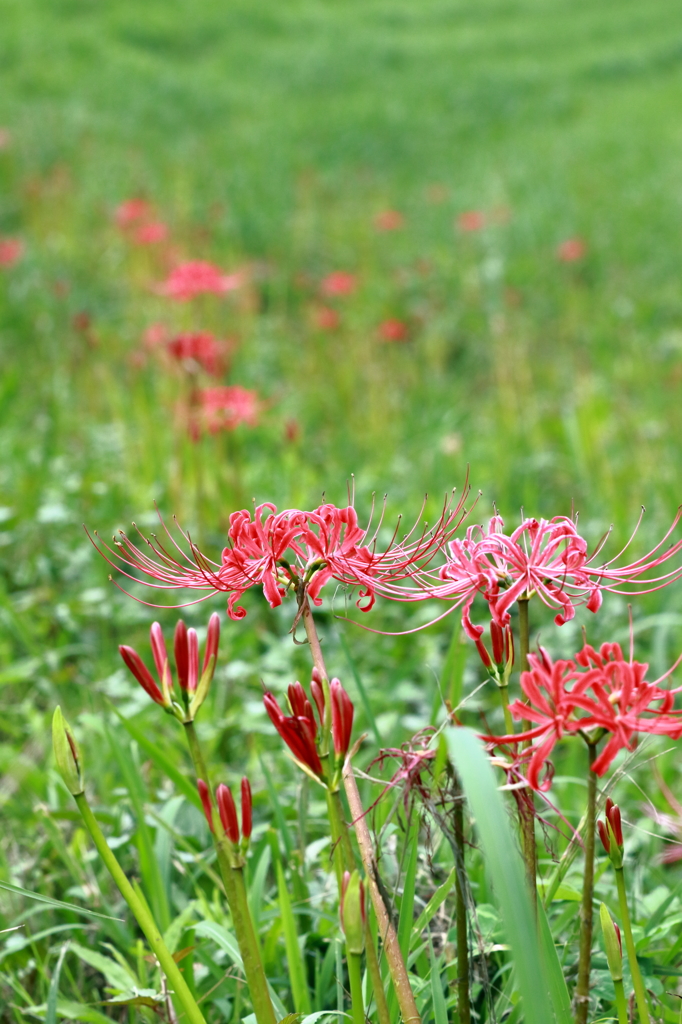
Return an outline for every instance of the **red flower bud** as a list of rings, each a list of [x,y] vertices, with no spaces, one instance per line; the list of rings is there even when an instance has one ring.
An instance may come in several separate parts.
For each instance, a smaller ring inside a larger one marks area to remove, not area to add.
[[[133,648],[126,645],[120,645],[119,651],[126,665],[138,682],[151,698],[157,703],[164,706],[164,696],[138,654]]]
[[[214,831],[212,816],[212,807],[209,789],[205,781],[199,778],[197,785],[204,812],[207,822],[212,833]]]
[[[615,931],[619,946],[620,949],[621,959],[623,954],[622,947],[622,941],[621,932],[619,927],[617,923],[613,922]]]
[[[322,767],[316,747],[316,738],[317,728],[311,713],[311,718],[303,715],[284,716],[273,694],[268,692],[264,696],[264,703],[268,714],[275,727],[297,760],[304,764],[314,773],[321,777],[323,773]]]
[[[158,677],[162,681],[166,665],[169,665],[165,642],[161,626],[158,622],[154,622],[150,629],[150,636],[152,652]]]
[[[504,633],[503,629],[498,623],[493,620],[490,624],[490,629],[494,662],[498,665],[504,664]]]
[[[624,844],[620,808],[609,798],[606,803],[605,812],[616,840],[617,845],[622,848]]]
[[[241,783],[241,806],[242,836],[243,840],[249,840],[252,832],[252,796],[250,784],[247,778],[243,777]]]
[[[317,709],[321,726],[324,722],[325,712],[325,701],[323,688],[319,678],[319,673],[317,669],[313,669],[311,684],[311,693]]]
[[[599,836],[606,853],[610,855],[610,844],[608,835],[607,830],[604,824],[601,820],[598,820],[597,825]]]
[[[492,668],[492,661],[485,645],[480,639],[475,639],[475,645],[481,659],[486,669]]]
[[[220,615],[215,611],[211,616],[208,624],[206,646],[202,670],[202,675],[206,670],[212,655],[217,659],[220,636]]]
[[[240,839],[238,821],[235,803],[230,789],[224,784],[220,784],[217,788],[216,793],[216,798],[221,822],[229,840],[234,844],[238,844]]]
[[[187,630],[188,662],[188,692],[193,693],[196,691],[199,677],[199,658],[198,639],[196,631],[193,627]]]
[[[187,632],[187,628],[184,620],[178,620],[175,630],[174,637],[174,653],[179,685],[183,691],[187,691],[188,687],[189,663]]]
[[[338,679],[333,678],[330,685],[332,720],[332,735],[336,756],[345,757],[349,748],[352,731],[354,712],[354,707],[347,693]]]

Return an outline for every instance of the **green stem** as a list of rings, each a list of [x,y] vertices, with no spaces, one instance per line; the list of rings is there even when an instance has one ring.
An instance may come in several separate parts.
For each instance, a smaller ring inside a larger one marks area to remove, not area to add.
[[[646,993],[636,954],[627,900],[623,867],[615,869],[617,887],[622,924],[630,970],[641,1024],[650,1024],[650,1019]]]
[[[620,980],[614,980],[615,1000],[619,1024],[628,1024],[628,1018],[627,1005],[623,982],[621,978]]]
[[[352,766],[347,760],[343,769],[343,781],[354,829],[370,895],[378,923],[380,936],[403,1019],[403,1024],[421,1024],[421,1019],[410,983],[408,970],[400,948],[397,935],[377,883],[378,869],[369,830]],[[306,596],[302,603],[302,619],[311,651],[313,662],[323,678],[328,678],[324,658],[309,603]]]
[[[578,975],[575,995],[576,1015],[576,1024],[586,1024],[588,1015],[593,927],[594,863],[595,855],[596,806],[597,790],[597,777],[590,767],[596,758],[596,745],[588,742],[588,783],[585,836],[585,859],[582,898],[580,913],[580,929]]]
[[[509,708],[509,692],[508,684],[499,687],[500,697],[504,716],[505,726],[505,731],[508,735],[512,735],[514,732],[514,723]]]
[[[351,1005],[353,1024],[365,1024],[365,1019],[364,1003],[362,989],[362,970],[361,966],[362,958],[361,954],[353,953],[347,951],[347,961],[350,984],[351,998]]]
[[[210,793],[214,827],[213,838],[221,876],[234,927],[257,1024],[277,1024],[277,1019],[270,996],[259,945],[247,898],[242,869],[233,866],[222,838],[223,830],[215,805],[213,793],[204,759],[193,722],[185,722],[184,726],[196,775],[206,783]]]
[[[371,983],[372,993],[376,1004],[378,1024],[391,1024],[390,1015],[385,993],[374,937],[368,919],[365,930],[365,943],[366,963]]]
[[[85,825],[104,863],[146,937],[158,961],[163,972],[173,988],[174,1002],[178,1002],[191,1024],[206,1024],[205,1018],[194,999],[182,974],[166,945],[154,920],[144,903],[137,895],[109,846],[89,805],[85,793],[80,793],[75,799]]]
[[[334,850],[334,863],[340,893],[343,874],[346,870],[352,872],[355,868],[355,862],[339,791],[331,792],[327,789],[327,806]]]
[[[464,830],[463,797],[458,783],[454,809],[454,824],[456,859],[455,891],[456,895],[457,964],[457,974],[458,1010],[459,1024],[471,1024],[471,1013],[469,987],[469,956],[468,945],[467,912],[464,888],[465,871],[464,854]]]
[[[528,806],[522,801],[519,806],[520,816],[521,843],[528,885],[534,909],[537,904],[537,850],[535,836],[535,822],[534,799],[531,790]],[[530,647],[529,604],[529,597],[520,597],[517,602],[519,611],[519,641],[520,653],[519,670],[520,674],[529,669],[528,655]],[[521,730],[526,731],[530,726],[529,721],[523,720],[521,724]],[[509,713],[505,708],[505,723]],[[526,741],[523,745],[528,746],[530,741]]]

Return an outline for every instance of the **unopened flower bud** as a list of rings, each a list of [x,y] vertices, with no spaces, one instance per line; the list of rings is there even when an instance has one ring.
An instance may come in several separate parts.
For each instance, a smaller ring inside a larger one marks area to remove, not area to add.
[[[220,617],[218,613],[214,612],[209,619],[204,660],[202,668],[202,674],[206,672],[210,665],[212,658],[214,666],[218,655],[220,636]]]
[[[188,691],[189,667],[189,663],[187,633],[187,628],[184,620],[178,620],[175,630],[174,637],[174,652],[176,668],[180,687],[183,692]]]
[[[162,706],[167,706],[164,696],[151,674],[138,654],[132,647],[125,645],[119,645],[119,652],[126,665],[136,679],[151,699]]]
[[[619,807],[609,798],[606,803],[605,812],[605,822],[600,820],[597,824],[599,835],[603,845],[615,868],[619,869],[623,866],[624,850],[621,816]]]
[[[197,782],[197,787],[202,804],[205,816],[211,832],[214,832],[212,807],[210,793],[207,783],[200,778]]]
[[[622,960],[622,949],[616,927],[605,904],[601,902],[600,909],[600,919],[609,971],[614,982],[622,981],[623,977]]]
[[[213,613],[209,621],[207,635],[206,648],[201,676],[197,683],[199,661],[198,644],[196,632],[191,629],[187,631],[188,685],[188,692],[193,694],[189,708],[189,717],[193,720],[206,698],[215,672],[218,651],[220,632],[220,619],[218,613]]]
[[[349,953],[361,955],[365,947],[365,932],[366,916],[364,886],[356,869],[351,873],[346,871],[343,877],[340,910],[341,926],[345,936],[347,949]]]
[[[475,645],[481,659],[486,669],[491,670],[492,668],[492,661],[485,645],[481,639],[475,639]]]
[[[336,756],[345,758],[350,744],[354,713],[354,708],[349,696],[338,679],[333,678],[330,685],[332,720],[332,735]]]
[[[216,794],[216,798],[221,822],[227,836],[231,843],[238,844],[240,839],[238,819],[234,799],[230,790],[225,784],[221,784],[217,787]]]
[[[241,783],[241,802],[242,844],[246,845],[250,839],[252,831],[252,794],[249,780],[243,776]]]
[[[319,718],[320,724],[324,726],[325,712],[325,701],[323,688],[319,678],[319,672],[314,668],[311,680],[311,693],[317,709]]]
[[[187,687],[189,694],[194,694],[197,689],[199,677],[199,659],[198,638],[196,630],[190,627],[187,631],[188,674]]]
[[[61,713],[61,708],[57,706],[54,713],[52,726],[53,746],[56,764],[64,782],[72,795],[78,796],[84,792],[84,783],[82,769],[82,761],[78,747],[68,724]]]

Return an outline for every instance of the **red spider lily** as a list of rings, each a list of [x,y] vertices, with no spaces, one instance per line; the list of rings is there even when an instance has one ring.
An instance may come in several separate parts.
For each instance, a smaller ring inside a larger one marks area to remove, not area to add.
[[[187,629],[184,622],[179,621],[176,627],[174,639],[174,651],[178,680],[186,709],[192,718],[203,702],[214,673],[219,644],[220,628],[219,614],[213,613],[209,622],[202,673],[199,676],[199,654],[197,634],[194,629]],[[163,633],[159,622],[154,622],[150,629],[151,647],[159,683],[156,682],[137,652],[131,646],[121,645],[119,651],[126,665],[143,688],[154,701],[183,718],[182,710],[173,701],[173,681]]]
[[[239,385],[223,385],[201,389],[194,394],[196,406],[192,411],[190,419],[190,432],[193,439],[197,440],[205,429],[211,434],[215,434],[223,430],[232,431],[242,424],[254,427],[258,424],[260,409],[260,401],[256,392],[244,388]]]
[[[681,515],[679,510],[673,523],[658,544],[645,556],[626,566],[615,567],[619,555],[606,562],[597,562],[602,545],[591,555],[587,555],[587,544],[572,520],[562,516],[549,520],[526,519],[508,536],[504,531],[504,522],[500,516],[493,516],[486,530],[480,526],[469,527],[464,540],[455,539],[450,543],[447,563],[439,571],[441,583],[432,588],[432,595],[464,603],[462,622],[468,635],[475,640],[481,637],[482,627],[473,625],[470,619],[470,608],[476,594],[480,592],[488,603],[493,619],[504,627],[510,622],[509,609],[521,596],[536,594],[548,606],[559,610],[554,620],[559,626],[574,617],[576,604],[585,603],[589,611],[596,612],[602,603],[602,591],[621,593],[646,593],[662,588],[682,575],[682,566],[662,575],[650,576],[646,575],[682,550],[682,539],[664,550],[663,546],[679,522]],[[623,589],[627,584],[635,584],[634,590]]]
[[[164,323],[156,322],[148,326],[144,332],[142,338],[145,348],[149,349],[153,349],[167,342],[168,338],[168,329]]]
[[[320,290],[322,294],[329,297],[350,295],[356,290],[357,284],[357,279],[355,275],[344,271],[335,271],[326,276],[321,283]]]
[[[219,376],[224,370],[229,346],[227,342],[216,339],[214,335],[209,332],[192,332],[180,334],[166,342],[166,349],[172,358],[183,364],[185,368],[191,371],[201,368],[211,376]]]
[[[402,228],[404,224],[404,218],[403,214],[395,210],[389,209],[378,214],[374,219],[374,224],[378,231],[393,231]]]
[[[0,238],[0,267],[8,267],[13,265],[21,258],[24,252],[24,244],[20,239],[14,238]]]
[[[497,745],[532,740],[527,773],[528,784],[534,789],[542,789],[540,774],[558,740],[565,735],[598,735],[600,729],[612,736],[590,768],[598,775],[603,775],[621,748],[631,749],[633,737],[642,732],[679,738],[682,734],[682,712],[671,710],[676,690],[664,690],[656,683],[648,683],[644,679],[648,665],[625,660],[618,644],[604,644],[599,653],[588,645],[572,660],[553,661],[543,649],[539,655],[529,654],[530,670],[521,674],[521,687],[528,701],[515,701],[508,707],[513,716],[537,723],[536,727],[513,736],[486,737]]]
[[[580,260],[586,255],[587,247],[585,243],[582,239],[575,237],[566,240],[559,245],[556,251],[557,259],[563,262],[575,262]]]
[[[430,800],[430,789],[421,777],[426,772],[430,773],[432,769],[431,762],[435,759],[437,751],[430,746],[435,729],[429,727],[419,732],[399,748],[384,748],[368,767],[368,771],[375,765],[382,769],[385,761],[390,759],[398,762],[398,768],[372,805],[376,806],[386,792],[397,786],[402,787],[404,804],[406,808],[413,789],[425,800]]]
[[[246,281],[246,276],[243,270],[227,274],[219,267],[207,261],[191,261],[180,264],[172,270],[165,282],[158,286],[158,293],[179,301],[188,301],[201,294],[225,294],[243,286]]]
[[[405,322],[395,318],[389,318],[381,323],[377,330],[380,339],[385,342],[398,342],[406,340],[408,336],[408,328]]]
[[[462,212],[457,219],[457,226],[461,232],[474,232],[482,229],[486,223],[486,216],[482,211],[474,210]]]
[[[142,246],[159,244],[166,241],[169,236],[169,231],[168,227],[165,223],[158,221],[155,221],[139,225],[133,232],[132,239],[135,244]]]
[[[147,220],[153,216],[154,212],[152,204],[145,200],[140,198],[132,198],[121,203],[117,208],[114,215],[118,227],[125,229],[131,226]]]
[[[319,306],[314,310],[313,317],[315,326],[320,330],[329,331],[336,330],[340,324],[340,317],[338,312],[334,309],[328,306]]]
[[[323,778],[323,770],[316,745],[317,727],[311,706],[299,682],[289,687],[289,697],[293,715],[287,716],[282,712],[273,693],[265,692],[264,703],[268,714],[276,729],[299,763],[319,778]]]
[[[189,547],[188,555],[166,530],[170,543],[168,550],[156,537],[144,539],[153,555],[137,547],[122,531],[115,540],[116,550],[92,541],[110,564],[128,578],[139,581],[131,571],[140,572],[149,586],[170,590],[188,588],[207,592],[202,601],[215,591],[228,594],[228,615],[235,620],[247,614],[239,605],[242,595],[253,586],[261,586],[270,607],[277,607],[290,589],[306,592],[314,603],[321,604],[320,590],[329,579],[360,588],[358,606],[365,612],[373,606],[377,594],[398,601],[427,600],[432,593],[420,583],[413,587],[404,585],[426,568],[459,526],[465,514],[466,487],[460,501],[446,500],[436,524],[417,533],[418,523],[397,542],[399,523],[387,548],[377,551],[377,538],[384,516],[372,530],[372,517],[364,529],[359,526],[356,512],[352,504],[342,509],[328,503],[311,512],[293,509],[280,512],[270,502],[258,506],[252,515],[247,509],[230,514],[229,545],[223,550],[220,564],[202,554],[187,535],[182,534]]]
[[[335,753],[340,758],[345,758],[349,748],[352,731],[354,708],[349,696],[338,679],[334,678],[330,683],[332,730],[332,735]]]

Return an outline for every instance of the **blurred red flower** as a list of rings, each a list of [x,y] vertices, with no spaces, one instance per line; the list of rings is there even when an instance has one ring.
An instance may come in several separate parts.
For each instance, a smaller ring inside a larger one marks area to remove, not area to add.
[[[16,238],[0,238],[0,267],[10,266],[17,262],[23,254],[24,250],[24,246],[22,241]]]
[[[165,324],[159,322],[155,322],[147,327],[143,334],[143,343],[146,348],[150,349],[166,342],[168,338],[168,330]]]
[[[320,330],[331,331],[337,329],[340,323],[340,318],[338,312],[333,308],[326,306],[320,306],[315,309],[314,314],[314,324]]]
[[[123,229],[146,220],[153,215],[153,208],[149,202],[140,198],[132,198],[121,203],[117,208],[114,215],[117,225]]]
[[[355,275],[344,271],[335,271],[326,276],[321,283],[320,289],[322,293],[327,296],[348,295],[354,292],[357,286],[357,279]]]
[[[202,368],[211,376],[219,376],[224,370],[229,347],[227,342],[218,340],[209,332],[181,333],[165,343],[166,349],[174,359],[185,364],[187,368],[191,370],[195,368],[192,364]]]
[[[565,240],[557,247],[556,254],[558,260],[562,262],[574,262],[580,260],[586,255],[587,249],[586,243],[581,239],[576,237]]]
[[[462,212],[457,219],[457,226],[461,232],[472,232],[480,230],[485,227],[486,221],[486,216],[482,211],[473,210]]]
[[[169,229],[165,223],[158,221],[153,221],[148,223],[144,223],[137,227],[133,234],[133,241],[139,245],[151,245],[160,243],[166,240],[169,235]]]
[[[378,333],[381,340],[387,342],[397,342],[406,340],[408,333],[408,328],[405,322],[395,318],[389,318],[381,323],[378,328]]]
[[[378,214],[374,219],[374,223],[376,228],[381,231],[391,231],[399,229],[404,226],[404,218],[403,214],[395,210],[389,209]]]
[[[237,289],[245,283],[246,275],[242,270],[227,275],[216,265],[207,261],[191,261],[180,264],[172,270],[165,282],[158,286],[159,293],[179,301],[188,301],[200,294],[223,294]]]
[[[199,392],[200,424],[213,434],[221,430],[233,430],[242,423],[252,426],[257,426],[260,402],[257,393],[237,385],[219,386],[203,389]]]

